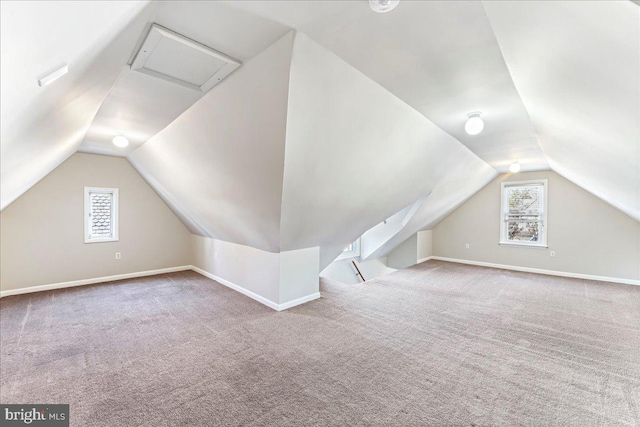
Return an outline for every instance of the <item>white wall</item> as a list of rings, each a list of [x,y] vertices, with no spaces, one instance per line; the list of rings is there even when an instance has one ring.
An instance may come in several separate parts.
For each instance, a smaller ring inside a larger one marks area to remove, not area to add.
[[[193,250],[193,265],[275,303],[279,303],[279,281],[280,271],[279,254],[264,251],[250,247],[199,236],[193,234],[191,238]]]
[[[387,256],[387,266],[394,269],[400,269],[407,268],[433,255],[432,230],[426,230],[420,231],[410,237],[391,251]]]
[[[417,233],[417,258],[418,262],[433,255],[433,244],[432,240],[433,238],[433,234],[432,230],[424,230]]]
[[[180,221],[130,165],[126,159],[78,153],[72,156],[0,213],[0,283],[3,291],[35,286],[187,265],[191,264],[190,233]],[[84,186],[119,188],[119,241],[85,244],[84,239]],[[121,252],[121,260],[115,259],[115,252]]]
[[[402,269],[416,264],[418,257],[418,241],[417,234],[414,234],[398,246],[391,252],[387,255],[388,266],[395,269]]]
[[[273,253],[247,246],[199,236],[192,234],[191,239],[193,255],[193,265],[214,277],[213,278],[277,310],[296,300],[305,299],[310,300],[319,297],[319,251],[317,247],[279,253]]]
[[[319,247],[314,247],[299,250],[280,252],[280,273],[279,296],[279,303],[283,304],[313,295],[319,292]]]
[[[640,279],[640,223],[552,171],[500,175],[433,229],[433,255],[442,257],[564,272],[634,280]],[[498,245],[500,216],[500,183],[505,180],[548,179],[548,249],[540,249],[504,246]],[[555,251],[556,257],[550,257],[550,251]],[[465,250],[465,243],[470,243],[470,248]]]

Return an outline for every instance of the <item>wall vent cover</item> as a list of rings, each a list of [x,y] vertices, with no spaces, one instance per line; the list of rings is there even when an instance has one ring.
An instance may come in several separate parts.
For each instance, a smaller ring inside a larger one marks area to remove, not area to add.
[[[206,92],[220,82],[240,66],[240,62],[217,51],[154,23],[148,33],[131,64],[131,69],[199,91]]]

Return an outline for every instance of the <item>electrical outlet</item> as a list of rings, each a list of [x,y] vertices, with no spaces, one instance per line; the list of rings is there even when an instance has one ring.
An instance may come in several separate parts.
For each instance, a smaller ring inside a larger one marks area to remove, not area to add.
[[[120,252],[116,252],[115,254],[115,258],[116,260],[120,260],[121,258],[121,254]]]
[[[470,248],[470,244],[468,243],[466,243],[465,246],[466,249],[469,249]]]
[[[555,251],[550,251],[550,257],[555,257],[556,255]]]
[[[217,250],[214,254],[215,259],[217,260],[218,258],[218,254]]]

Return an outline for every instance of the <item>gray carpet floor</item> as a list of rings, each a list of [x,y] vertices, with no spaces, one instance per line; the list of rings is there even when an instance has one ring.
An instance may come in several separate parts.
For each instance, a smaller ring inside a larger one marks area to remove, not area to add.
[[[640,426],[640,287],[553,277],[430,261],[370,282],[352,286],[321,280],[322,299],[279,313],[191,271],[5,298],[0,301],[1,362],[0,399],[3,403],[70,403],[73,426],[166,426],[187,425],[230,426],[517,426]]]

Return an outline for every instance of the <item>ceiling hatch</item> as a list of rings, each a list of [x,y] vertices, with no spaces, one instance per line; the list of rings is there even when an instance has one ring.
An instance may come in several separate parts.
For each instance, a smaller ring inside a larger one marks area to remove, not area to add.
[[[131,69],[199,91],[206,92],[220,82],[241,65],[239,61],[186,37],[154,23],[147,34],[131,64]]]

